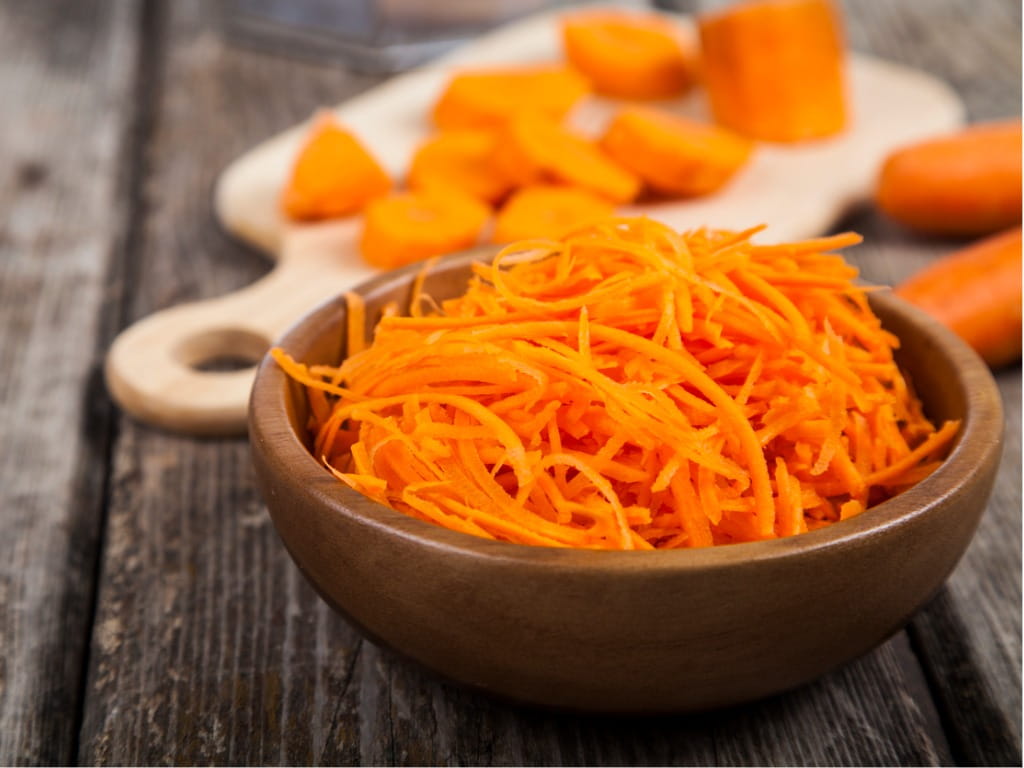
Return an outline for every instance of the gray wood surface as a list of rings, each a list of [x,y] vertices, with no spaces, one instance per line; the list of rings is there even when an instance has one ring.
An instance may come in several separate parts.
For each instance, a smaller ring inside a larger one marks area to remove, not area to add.
[[[1021,762],[1021,507],[1021,372],[1018,364],[996,373],[1006,415],[1006,436],[999,480],[973,543],[942,592],[911,623],[907,632],[922,663],[958,764],[980,765]],[[974,3],[859,3],[855,12],[848,2],[849,36],[854,47],[938,74],[955,87],[965,104],[970,122],[1021,116],[1021,3],[1007,0],[988,0]],[[850,254],[868,281],[893,285],[964,243],[954,240],[927,239],[907,233],[866,206],[842,225],[866,234],[869,239]]]
[[[1021,724],[1021,429],[1021,373],[1019,367],[1000,370],[996,375],[1005,411],[1006,431],[999,479],[973,542],[944,589],[911,623],[907,631],[922,663],[958,764],[982,765],[1020,762]],[[867,208],[851,216],[843,225],[860,232],[877,232],[881,236],[852,250],[851,257],[869,282],[892,285],[961,244],[954,241],[926,242],[902,232]]]
[[[221,34],[221,4],[195,1],[40,2],[0,4],[0,151],[6,161],[0,180],[0,349],[12,363],[0,370],[0,422],[7,438],[0,473],[0,628],[0,763],[81,763],[668,764],[1020,764],[1021,548],[1020,371],[998,374],[1007,409],[1008,441],[998,487],[971,548],[943,591],[908,627],[872,653],[802,689],[760,703],[696,716],[621,719],[552,713],[497,701],[450,686],[363,640],[316,597],[287,558],[254,488],[247,446],[243,440],[194,440],[167,435],[112,414],[97,379],[99,352],[116,327],[180,301],[216,296],[252,281],[269,267],[262,257],[228,239],[212,220],[209,195],[218,170],[253,143],[377,82],[340,69],[234,47]],[[848,35],[854,47],[920,67],[951,81],[975,120],[1020,113],[1020,5],[1010,0],[933,0],[927,3],[846,2]],[[851,254],[871,281],[891,283],[960,244],[912,237],[865,207],[841,222],[869,238]]]
[[[94,578],[112,413],[99,376],[99,361],[116,322],[109,312],[118,288],[107,280],[122,243],[128,209],[124,205],[122,153],[131,121],[137,35],[137,8],[132,4],[70,1],[0,4],[0,339],[0,435],[0,683],[0,763],[65,763],[74,759],[80,715],[83,661],[91,625]]]
[[[998,482],[972,544],[942,592],[911,623],[908,630],[929,682],[958,763],[978,765],[1019,762],[1021,730],[1021,401],[1021,376],[1019,368],[997,371],[996,379],[1002,396],[1006,419],[1006,437]],[[879,284],[893,284],[959,245],[953,242],[924,243],[899,231],[867,209],[844,221],[852,230],[885,232],[887,237],[856,247],[850,255],[868,281]]]

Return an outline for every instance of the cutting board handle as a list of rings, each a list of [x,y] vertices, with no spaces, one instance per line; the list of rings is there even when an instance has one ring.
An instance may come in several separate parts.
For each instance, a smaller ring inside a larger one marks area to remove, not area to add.
[[[354,265],[350,271],[338,265],[345,256],[328,245],[330,238],[300,236],[289,239],[278,264],[268,275],[249,286],[224,297],[177,306],[154,313],[123,331],[115,340],[106,357],[105,374],[109,391],[121,408],[142,421],[173,431],[196,435],[236,435],[245,434],[248,399],[256,365],[278,337],[302,315],[346,289],[363,277],[364,265]],[[240,370],[210,370],[214,362],[227,360],[244,363]]]

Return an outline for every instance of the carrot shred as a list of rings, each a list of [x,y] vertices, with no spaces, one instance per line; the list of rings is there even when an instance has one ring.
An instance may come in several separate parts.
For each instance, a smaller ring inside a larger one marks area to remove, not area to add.
[[[898,342],[872,313],[850,265],[821,249],[857,242],[852,234],[776,246],[751,245],[756,228],[741,233],[701,230],[680,234],[648,219],[609,219],[555,240],[523,241],[503,248],[492,264],[476,264],[464,294],[438,303],[424,293],[427,266],[414,279],[409,317],[386,313],[377,324],[372,344],[365,346],[365,309],[357,296],[349,296],[349,356],[340,366],[304,365],[276,348],[272,356],[290,377],[307,388],[313,451],[340,482],[400,511],[464,533],[527,545],[616,549],[692,548],[797,535],[854,517],[928,476],[937,468],[960,428],[955,420],[934,428],[892,356]]]

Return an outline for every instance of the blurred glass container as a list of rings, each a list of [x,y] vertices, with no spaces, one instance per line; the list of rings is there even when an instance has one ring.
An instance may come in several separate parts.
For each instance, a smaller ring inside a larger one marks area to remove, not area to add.
[[[490,28],[520,16],[546,8],[570,4],[568,0],[231,0],[226,10],[226,30],[231,38],[242,43],[272,49],[283,54],[334,60],[353,70],[368,73],[391,73],[410,68]]]

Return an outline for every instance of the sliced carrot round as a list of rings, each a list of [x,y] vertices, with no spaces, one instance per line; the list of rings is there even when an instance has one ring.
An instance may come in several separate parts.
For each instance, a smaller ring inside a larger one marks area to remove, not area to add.
[[[324,114],[315,120],[307,138],[296,159],[280,200],[282,209],[289,218],[302,221],[326,219],[345,216],[360,210],[373,198],[387,194],[392,184],[388,175],[355,136],[330,115]]]
[[[496,172],[520,185],[555,183],[576,186],[590,191],[616,203],[631,202],[639,192],[641,184],[637,177],[610,158],[594,143],[545,116],[537,113],[522,113],[512,119],[500,137],[493,159]]]
[[[443,187],[453,188],[488,203],[496,203],[507,194],[511,187],[510,182],[492,168],[490,160],[495,150],[497,138],[493,132],[478,130],[461,130],[441,133],[429,139],[418,148],[412,159],[407,181],[409,186],[415,190]]]
[[[433,121],[442,130],[493,128],[503,125],[511,115],[524,110],[538,111],[558,120],[562,117],[590,90],[586,80],[569,68],[561,65],[545,65],[514,68],[467,71],[453,76],[433,108]]]
[[[691,196],[706,194],[722,187],[746,162],[752,150],[751,142],[726,130],[655,110],[635,108],[620,111],[610,123],[600,145],[611,157],[636,174],[655,190],[668,194]]]
[[[657,15],[614,11],[584,11],[562,17],[562,34],[566,55],[571,64],[588,79],[598,93],[618,98],[633,99],[662,99],[680,95],[693,83],[695,74],[695,57],[684,45],[678,30],[673,23]]]
[[[432,189],[424,192],[400,194],[373,201],[366,209],[360,249],[367,262],[379,268],[393,268],[441,254],[466,248],[476,243],[490,214],[490,208],[469,196],[447,190]]]
[[[541,185],[522,188],[514,193],[505,204],[497,216],[492,240],[497,243],[537,238],[559,238],[576,229],[613,215],[614,206],[606,200],[584,190],[569,187]]]

